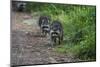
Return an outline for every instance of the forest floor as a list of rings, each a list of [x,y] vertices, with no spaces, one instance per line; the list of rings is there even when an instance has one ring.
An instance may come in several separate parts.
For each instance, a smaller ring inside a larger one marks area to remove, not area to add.
[[[48,44],[49,41],[47,37],[41,37],[40,31],[39,27],[37,23],[38,23],[38,20],[39,16],[33,15],[26,13],[16,12],[12,12],[11,17],[11,65],[22,65],[37,64],[48,64],[55,63],[74,62],[78,61],[78,59],[74,59],[72,56],[65,54],[59,53],[55,51],[54,47],[51,48],[50,44]]]

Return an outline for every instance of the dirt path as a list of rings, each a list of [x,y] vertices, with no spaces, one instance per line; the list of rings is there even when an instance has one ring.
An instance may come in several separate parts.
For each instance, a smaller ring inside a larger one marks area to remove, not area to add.
[[[14,65],[22,65],[26,64],[24,65],[31,64],[42,64],[55,63],[70,62],[76,62],[74,61],[76,60],[71,57],[67,55],[63,55],[56,52],[55,52],[54,48],[50,48],[50,45],[48,43],[48,39],[46,37],[42,37],[42,40],[40,36],[36,36],[36,35],[40,35],[40,31],[39,33],[40,30],[37,24],[38,20],[38,16],[31,16],[30,14],[20,13],[12,12],[12,31],[11,38],[12,36],[11,41],[12,41],[11,44],[11,64]]]

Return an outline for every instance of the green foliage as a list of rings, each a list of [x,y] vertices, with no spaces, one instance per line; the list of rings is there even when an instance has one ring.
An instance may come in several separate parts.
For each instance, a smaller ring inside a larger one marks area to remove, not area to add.
[[[63,25],[64,35],[64,39],[63,43],[62,43],[59,48],[59,44],[55,49],[57,51],[63,53],[70,54],[74,56],[84,60],[87,59],[96,59],[96,32],[96,7],[94,6],[77,5],[63,5],[65,4],[61,5],[57,4],[41,3],[29,3],[27,6],[27,10],[28,10],[34,13],[35,12],[40,12],[41,15],[46,15],[50,16],[52,21],[54,20],[58,20],[61,21],[62,25]]]

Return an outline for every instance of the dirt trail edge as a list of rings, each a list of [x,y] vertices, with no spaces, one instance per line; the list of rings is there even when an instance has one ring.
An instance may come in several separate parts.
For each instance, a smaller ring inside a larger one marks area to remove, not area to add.
[[[40,35],[40,31],[39,33],[40,30],[37,24],[38,20],[38,16],[31,16],[31,14],[24,13],[12,12],[12,21],[11,26],[12,24],[11,32],[12,30],[11,35],[11,65],[20,65],[35,64],[41,64],[56,63],[71,62],[75,62],[76,60],[71,57],[70,56],[61,54],[54,51],[52,47],[51,49],[50,46],[48,43],[48,39],[45,37],[44,36],[41,40],[41,37],[37,36],[34,35]]]

